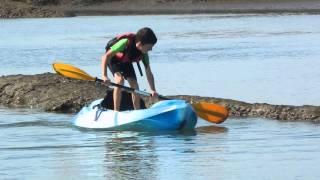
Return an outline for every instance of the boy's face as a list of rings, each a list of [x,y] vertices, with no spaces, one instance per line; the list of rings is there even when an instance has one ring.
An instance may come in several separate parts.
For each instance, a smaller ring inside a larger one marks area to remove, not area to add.
[[[136,45],[137,49],[141,51],[141,52],[145,54],[146,53],[149,51],[151,51],[154,45],[155,44],[144,44],[143,46],[141,42],[138,42]]]

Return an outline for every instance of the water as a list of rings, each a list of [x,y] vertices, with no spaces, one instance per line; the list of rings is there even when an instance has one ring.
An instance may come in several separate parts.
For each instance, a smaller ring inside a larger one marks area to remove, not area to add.
[[[305,104],[320,105],[320,81],[319,77],[320,59],[320,30],[319,15],[276,15],[272,14],[262,15],[183,15],[161,16],[122,16],[0,20],[0,75],[17,74],[34,74],[53,71],[50,64],[59,59],[77,66],[94,76],[100,76],[99,65],[106,41],[119,32],[134,31],[147,25],[154,29],[160,40],[150,55],[158,91],[164,95],[186,94],[227,98],[253,102],[300,105]],[[9,109],[2,107],[0,111],[0,179],[7,179],[194,179],[319,179],[320,175],[317,167],[320,161],[320,141],[319,124],[300,122],[283,122],[259,118],[249,119],[228,119],[224,124],[216,126],[199,119],[196,130],[187,132],[169,132],[155,133],[127,131],[123,132],[83,131],[71,126],[70,119],[75,115],[47,113],[26,109]],[[145,79],[140,77],[140,87],[148,89]]]
[[[1,179],[82,179],[189,179],[318,179],[320,175],[317,167],[320,161],[319,133],[317,124],[298,122],[281,122],[274,120],[252,119],[230,119],[220,126],[215,126],[204,121],[200,121],[195,131],[153,133],[149,132],[129,132],[83,131],[72,127],[69,122],[71,115],[34,112],[29,110],[14,110],[2,109],[0,117],[0,135],[2,140],[0,144],[0,173]]]
[[[305,104],[320,105],[320,57],[320,20],[319,15],[274,15],[194,15],[172,16],[124,16],[64,18],[0,20],[0,75],[15,74],[34,74],[46,72],[53,72],[51,65],[54,61],[59,60],[75,65],[86,71],[91,75],[101,77],[100,66],[100,59],[107,41],[118,33],[130,31],[134,32],[141,27],[148,26],[154,29],[159,39],[158,43],[150,54],[152,68],[155,76],[157,89],[161,94],[168,95],[186,94],[235,99],[253,103],[257,102],[279,104],[301,105]],[[139,78],[142,89],[149,89],[146,78]]]

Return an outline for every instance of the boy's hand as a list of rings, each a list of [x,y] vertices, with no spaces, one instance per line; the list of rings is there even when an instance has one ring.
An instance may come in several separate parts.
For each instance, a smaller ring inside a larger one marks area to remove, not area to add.
[[[158,98],[159,94],[155,91],[151,90],[151,96],[154,98]]]
[[[109,85],[110,85],[111,80],[106,76],[103,76],[102,79],[104,84]]]

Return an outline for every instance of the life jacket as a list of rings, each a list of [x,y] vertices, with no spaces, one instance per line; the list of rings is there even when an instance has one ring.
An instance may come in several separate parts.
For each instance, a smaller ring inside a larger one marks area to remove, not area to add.
[[[140,51],[136,48],[135,39],[135,34],[133,33],[125,33],[123,34],[117,35],[117,36],[109,41],[106,46],[106,51],[110,49],[112,45],[113,45],[120,40],[125,38],[128,39],[128,42],[124,51],[125,52],[120,52],[116,53],[114,57],[118,60],[122,62],[139,62],[143,57],[143,55],[141,51]]]

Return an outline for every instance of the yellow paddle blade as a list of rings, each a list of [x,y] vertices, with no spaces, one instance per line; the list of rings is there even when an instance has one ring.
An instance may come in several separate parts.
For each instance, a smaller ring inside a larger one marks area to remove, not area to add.
[[[95,80],[95,78],[91,76],[82,70],[69,64],[59,63],[54,63],[53,66],[54,70],[59,74],[63,76],[75,79],[84,80]]]
[[[203,102],[199,102],[199,103],[192,104],[192,105],[196,112],[198,116],[210,122],[216,123],[218,124],[223,122],[227,119],[229,114],[228,110],[224,107],[220,105],[216,104]]]

